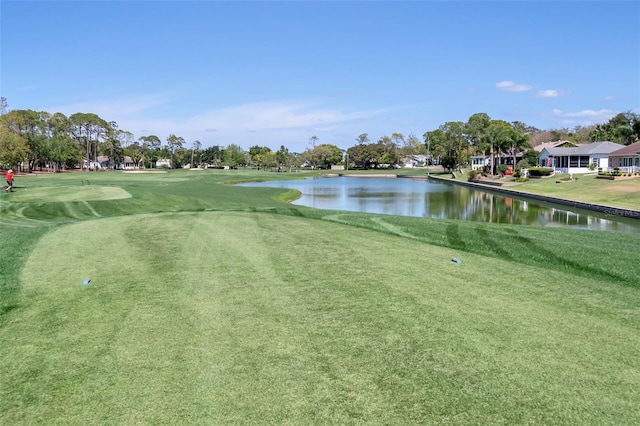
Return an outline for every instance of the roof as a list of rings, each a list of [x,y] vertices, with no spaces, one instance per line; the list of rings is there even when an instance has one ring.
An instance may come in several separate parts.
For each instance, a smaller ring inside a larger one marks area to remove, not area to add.
[[[631,156],[640,155],[640,140],[634,143],[612,152],[608,155],[613,156]]]
[[[543,149],[548,148],[553,148],[567,144],[579,145],[571,142],[567,140],[562,141],[544,142],[533,147],[534,151],[541,152]]]
[[[586,145],[568,148],[543,148],[552,156],[590,155],[595,154],[609,154],[624,147],[623,145],[608,141],[603,141],[599,142],[596,142]]]

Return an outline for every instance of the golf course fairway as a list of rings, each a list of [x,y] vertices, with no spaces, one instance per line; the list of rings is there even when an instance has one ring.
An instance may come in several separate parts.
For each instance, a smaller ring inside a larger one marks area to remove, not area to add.
[[[173,171],[156,175],[104,173],[22,178],[17,197],[0,199],[1,247],[0,384],[0,418],[2,424],[634,424],[640,419],[640,291],[636,244],[629,235],[325,211],[293,206],[278,200],[290,197],[285,189],[232,187],[226,182],[268,178],[269,173],[208,171],[196,173]],[[100,197],[64,198],[78,186],[107,188]],[[50,193],[50,200],[30,200],[19,191]]]

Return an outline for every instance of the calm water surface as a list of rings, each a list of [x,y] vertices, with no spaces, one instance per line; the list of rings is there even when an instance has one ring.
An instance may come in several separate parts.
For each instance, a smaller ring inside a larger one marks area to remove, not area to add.
[[[534,225],[546,227],[564,227],[581,229],[632,232],[640,233],[640,220],[628,219],[577,209],[569,209],[565,206],[510,197],[451,184],[438,183],[406,178],[370,178],[336,177],[334,178],[311,178],[306,180],[261,182],[241,184],[243,186],[256,186],[279,187],[299,190],[303,195],[294,204],[325,209],[419,217],[442,218],[487,222]]]

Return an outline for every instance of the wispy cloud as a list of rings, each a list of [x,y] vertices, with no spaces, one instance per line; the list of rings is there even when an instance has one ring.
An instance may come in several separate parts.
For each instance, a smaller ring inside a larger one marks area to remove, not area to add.
[[[522,84],[518,84],[512,81],[506,80],[508,81],[501,81],[496,84],[496,88],[503,91],[512,92],[523,92],[531,90],[533,86]]]
[[[552,109],[553,116],[565,118],[560,122],[565,123],[588,125],[604,123],[617,114],[617,112],[609,109],[591,110],[589,109],[576,112],[565,112],[558,109]]]
[[[192,117],[186,121],[189,125],[204,128],[215,128],[222,131],[251,128],[252,129],[285,129],[309,127],[318,128],[318,124],[325,125],[345,122],[372,117],[383,112],[381,111],[355,111],[349,112],[338,109],[322,108],[310,103],[279,101],[272,102],[253,103],[212,110]]]
[[[329,107],[311,102],[293,101],[287,100],[244,104],[202,111],[187,116],[176,114],[167,119],[167,107],[175,108],[168,94],[162,95],[133,97],[129,99],[116,99],[76,103],[51,107],[46,110],[65,113],[69,115],[79,112],[90,112],[95,113],[107,121],[116,121],[121,129],[131,131],[136,137],[153,134],[163,139],[172,133],[183,137],[188,141],[199,139],[206,143],[219,143],[223,145],[231,143],[250,146],[257,143],[261,145],[289,143],[293,140],[306,143],[309,132],[328,133],[336,131],[339,127],[381,115],[387,110],[351,110],[344,108]]]
[[[543,98],[556,98],[561,96],[561,93],[556,90],[548,89],[546,90],[541,90],[537,92],[536,97]]]
[[[607,96],[602,99],[602,102],[610,102],[615,100],[615,96]]]
[[[79,112],[86,113],[94,113],[108,121],[114,121],[155,108],[167,103],[170,98],[168,94],[158,94],[156,95],[139,96],[129,98],[109,99],[84,101],[63,105],[52,106],[48,107],[47,111],[56,112],[61,112],[68,116]]]

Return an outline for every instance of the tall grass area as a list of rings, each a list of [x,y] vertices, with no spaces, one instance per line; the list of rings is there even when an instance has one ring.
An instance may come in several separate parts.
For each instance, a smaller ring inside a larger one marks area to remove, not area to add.
[[[16,193],[0,195],[0,424],[430,424],[635,424],[640,417],[640,268],[637,242],[632,234],[578,231],[317,210],[285,203],[297,195],[282,189],[237,187],[228,183],[290,176],[260,171],[174,171],[164,174],[80,173],[18,178]]]

